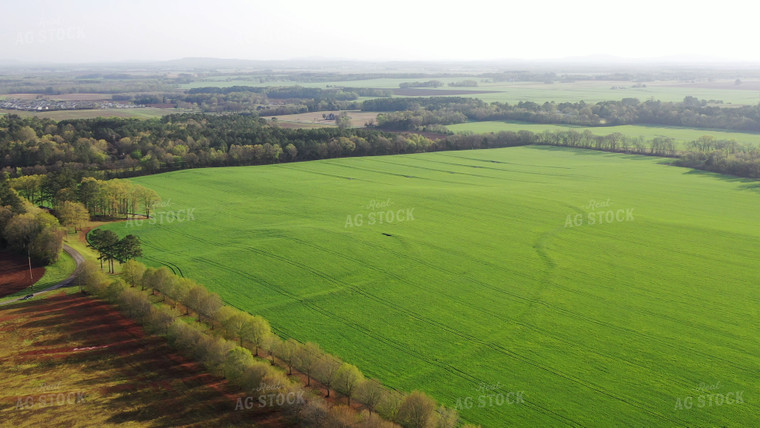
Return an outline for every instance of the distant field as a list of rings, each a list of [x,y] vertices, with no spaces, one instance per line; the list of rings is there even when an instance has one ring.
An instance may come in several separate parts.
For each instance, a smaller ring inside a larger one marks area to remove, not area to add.
[[[721,100],[726,103],[756,105],[760,100],[760,92],[756,87],[758,82],[750,81],[738,86],[722,82],[686,84],[679,81],[667,81],[645,82],[646,88],[633,88],[635,82],[625,81],[581,81],[564,83],[520,82],[484,82],[482,78],[473,78],[478,82],[478,86],[473,88],[454,88],[447,86],[438,88],[443,96],[448,95],[443,91],[454,90],[462,90],[480,92],[461,96],[478,98],[488,102],[497,101],[515,103],[521,101],[531,101],[541,103],[548,101],[565,102],[575,102],[582,101],[594,103],[599,101],[614,100],[630,97],[645,101],[649,99],[656,99],[664,101],[682,101],[687,95],[708,100]],[[214,80],[198,81],[179,86],[184,89],[209,86],[226,87],[239,85],[244,86],[299,86],[325,88],[329,86],[398,89],[401,83],[413,81],[439,80],[445,83],[460,81],[467,78],[386,78],[348,81],[310,82],[279,81],[262,83],[250,80]],[[427,93],[420,96],[431,96]]]
[[[276,117],[281,126],[286,127],[302,127],[306,128],[321,127],[335,127],[335,120],[325,120],[321,115],[332,113],[328,111],[320,111],[318,112],[313,112],[297,114],[273,116],[271,117]],[[353,127],[363,127],[367,122],[376,120],[378,112],[364,112],[356,110],[346,111],[350,118]],[[337,115],[339,111],[332,111]],[[271,120],[267,115],[266,119]]]
[[[717,139],[735,140],[740,143],[760,145],[760,134],[676,127],[629,125],[602,127],[587,127],[567,125],[538,124],[534,123],[512,122],[488,121],[484,122],[473,122],[451,125],[446,127],[455,132],[487,133],[492,132],[525,130],[537,133],[545,131],[558,131],[572,129],[581,132],[587,129],[597,135],[607,135],[617,132],[633,137],[643,137],[648,140],[657,137],[671,137],[680,143],[684,143],[695,140],[702,136],[708,135],[713,136]]]
[[[619,81],[580,81],[572,83],[558,83],[522,82],[482,84],[478,89],[500,91],[496,93],[484,94],[476,97],[488,102],[496,101],[513,103],[521,101],[531,101],[541,103],[548,101],[565,102],[576,102],[583,101],[593,103],[608,100],[620,100],[624,98],[637,98],[641,101],[652,99],[664,101],[681,101],[687,96],[693,96],[700,99],[713,100],[721,100],[727,103],[756,105],[760,100],[760,91],[745,89],[712,88],[680,86],[678,82],[661,81],[657,82],[646,82],[647,88],[633,88],[633,82]],[[613,85],[619,89],[612,89]]]
[[[24,93],[16,93],[14,94],[6,94],[0,95],[0,99],[5,98],[12,98],[29,100],[32,99],[41,98],[53,100],[72,100],[95,101],[100,101],[111,100],[111,94],[93,93],[76,93],[53,95],[47,95]]]
[[[760,411],[758,307],[757,273],[760,269],[760,188],[757,183],[669,166],[658,158],[549,147],[514,148],[339,159],[265,166],[187,170],[133,179],[159,192],[168,204],[163,211],[193,210],[193,221],[158,213],[156,224],[113,223],[103,227],[140,236],[148,263],[170,263],[218,293],[230,304],[268,317],[277,333],[304,341],[314,341],[392,387],[405,390],[422,389],[450,407],[459,407],[464,420],[488,427],[519,426],[753,426]],[[708,393],[734,394],[732,404],[697,407],[698,397]],[[479,395],[502,394],[502,401],[479,406]],[[516,392],[522,392],[525,403],[515,403]],[[512,405],[503,400],[511,391]]]
[[[191,112],[190,110],[178,109],[169,109],[151,108],[148,107],[144,108],[120,109],[101,109],[79,110],[65,110],[45,112],[36,112],[0,109],[0,114],[16,114],[22,117],[32,117],[49,118],[55,120],[80,119],[85,119],[101,117],[111,117],[134,118],[144,119],[161,117],[166,115],[187,112]]]
[[[257,80],[243,79],[239,80],[231,79],[211,79],[191,82],[193,83],[179,85],[180,88],[185,89],[203,87],[255,86],[261,87],[278,86],[292,86],[297,85],[305,87],[312,87],[325,88],[329,86],[369,88],[398,89],[401,83],[408,82],[434,80],[438,80],[445,83],[462,81],[469,78],[460,77],[452,78],[445,78],[432,77],[428,78],[384,78],[357,80],[340,80],[325,82],[301,82],[290,80],[260,82]],[[479,89],[477,88],[449,88],[452,89]],[[447,85],[439,89],[449,89]],[[480,82],[481,79],[475,79]]]

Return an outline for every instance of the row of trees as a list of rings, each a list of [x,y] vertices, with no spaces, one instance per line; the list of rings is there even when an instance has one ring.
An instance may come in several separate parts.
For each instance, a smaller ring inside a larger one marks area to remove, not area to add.
[[[424,393],[417,391],[407,395],[385,387],[374,379],[367,379],[358,368],[324,352],[317,344],[310,342],[303,344],[293,339],[283,340],[273,333],[266,319],[223,305],[219,296],[189,279],[175,276],[166,268],[147,268],[133,259],[123,264],[120,276],[116,279],[107,276],[92,262],[86,262],[79,275],[79,283],[88,291],[119,305],[122,310],[154,332],[166,336],[170,344],[184,354],[201,362],[213,373],[223,376],[258,399],[272,393],[306,397],[303,402],[285,406],[281,409],[306,426],[344,426],[377,427],[394,426],[393,421],[405,427],[455,427],[459,419],[456,412],[439,405]],[[313,380],[320,382],[326,390],[326,398],[333,390],[345,395],[347,406],[328,406],[322,397],[303,389],[302,385],[290,377],[295,368],[307,376],[306,386],[311,386]],[[352,399],[364,403],[365,411],[358,413],[350,409]],[[187,322],[182,318],[192,311],[197,314],[196,322]],[[211,330],[202,327],[201,318]],[[284,370],[278,369],[275,363],[282,365]],[[269,361],[263,359],[265,350]]]
[[[89,245],[99,252],[99,259],[102,267],[103,261],[107,261],[110,273],[114,273],[114,259],[122,264],[137,257],[143,256],[139,238],[133,235],[128,235],[120,239],[115,232],[108,230],[94,229],[88,236]]]
[[[0,116],[0,166],[13,176],[53,173],[63,173],[80,181],[82,169],[97,178],[152,173],[167,169],[208,166],[223,166],[228,164],[230,149],[235,146],[251,146],[262,153],[255,161],[261,163],[319,159],[319,146],[339,137],[361,137],[373,143],[377,139],[390,137],[378,131],[355,129],[285,129],[254,115],[196,115],[172,115],[159,119],[144,120],[109,118],[78,120],[55,122],[49,119],[21,118],[15,115]],[[297,158],[285,149],[290,145],[297,149]]]
[[[52,207],[65,200],[83,202],[92,215],[126,215],[142,207],[148,216],[153,203],[158,200],[156,194],[137,186],[115,181],[104,183],[106,176],[130,176],[192,167],[264,164],[352,156],[415,153],[429,151],[500,147],[528,144],[552,144],[623,152],[675,156],[682,155],[672,139],[661,137],[646,141],[615,133],[601,137],[573,130],[536,134],[526,131],[485,135],[478,137],[449,135],[435,140],[419,134],[389,133],[365,129],[282,129],[256,117],[236,115],[217,116],[195,115],[172,115],[159,120],[98,119],[60,122],[56,124],[46,119],[22,119],[8,115],[0,117],[0,138],[17,138],[24,127],[33,134],[53,130],[81,142],[83,138],[105,137],[106,152],[112,153],[108,164],[99,165],[58,162],[52,165],[5,169],[20,179],[14,185],[20,193]],[[404,103],[421,103],[428,106],[416,113],[387,113],[412,128],[422,125],[429,131],[436,131],[434,120],[427,116],[432,111],[448,122],[447,115],[462,115],[451,106],[488,107],[482,101],[464,98],[447,97],[427,99],[384,99],[394,108]],[[736,174],[752,173],[754,157],[736,153],[751,153],[754,149],[731,142],[699,139],[686,148],[704,153],[717,150],[742,159],[742,168],[734,168],[735,163],[713,163],[727,166],[727,173]],[[35,151],[35,141],[26,141],[27,150]]]
[[[67,218],[68,225],[77,228],[90,219],[85,217],[85,213],[91,216],[120,217],[134,216],[141,209],[148,218],[152,209],[161,199],[155,191],[129,181],[116,179],[106,180],[100,180],[93,177],[83,177],[79,183],[70,182],[68,187],[60,188],[60,183],[55,180],[55,176],[49,176],[38,174],[32,174],[10,179],[10,185],[22,196],[28,199],[34,204],[54,206],[59,215]]]
[[[57,196],[59,200],[68,200],[81,202],[92,216],[122,217],[133,216],[142,209],[146,217],[150,217],[151,209],[161,200],[157,193],[153,190],[132,182],[118,179],[101,180],[91,177],[86,177],[74,188],[62,189]]]
[[[366,111],[390,112],[377,119],[381,129],[402,130],[419,130],[426,124],[447,124],[459,116],[459,121],[511,120],[542,123],[567,124],[590,126],[603,126],[633,124],[650,124],[704,128],[714,128],[744,131],[760,131],[760,104],[753,106],[736,106],[724,107],[720,102],[709,102],[688,96],[681,102],[664,102],[656,100],[640,101],[634,98],[625,98],[619,101],[603,101],[591,104],[582,101],[573,103],[567,102],[560,103],[548,102],[540,104],[526,100],[515,104],[494,102],[489,104],[477,99],[457,97],[402,98],[365,100],[361,108]],[[426,117],[424,123],[407,122],[404,118],[409,116]]]
[[[273,87],[232,86],[224,88],[214,87],[205,87],[189,89],[185,95],[171,94],[169,102],[186,107],[196,107],[205,112],[257,112],[262,115],[289,114],[316,111],[351,109],[359,108],[360,104],[356,100],[361,96],[390,96],[390,94],[381,93],[349,88],[329,88],[325,89],[299,86]]]

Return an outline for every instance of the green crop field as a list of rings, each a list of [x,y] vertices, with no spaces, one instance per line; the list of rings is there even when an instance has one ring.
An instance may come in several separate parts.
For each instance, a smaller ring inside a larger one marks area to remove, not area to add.
[[[725,131],[719,130],[661,126],[629,125],[597,127],[590,127],[567,125],[539,124],[535,123],[490,121],[471,122],[446,126],[452,131],[459,132],[488,133],[492,132],[509,131],[515,132],[523,130],[539,133],[546,131],[561,131],[571,129],[581,132],[587,129],[596,135],[607,135],[618,132],[631,137],[642,137],[648,140],[657,137],[672,137],[684,147],[683,143],[693,141],[705,135],[713,136],[717,139],[734,140],[740,143],[756,145],[760,144],[760,134]]]
[[[464,420],[488,427],[519,426],[753,426],[760,413],[760,350],[758,273],[760,269],[760,184],[671,166],[657,158],[550,147],[515,148],[339,159],[265,166],[187,170],[133,179],[161,193],[164,204],[153,223],[113,223],[103,227],[141,237],[148,264],[168,263],[217,292],[230,304],[267,317],[280,335],[315,342],[390,386],[408,391],[421,388],[449,407],[458,407]]]
[[[193,112],[192,110],[184,109],[167,109],[147,107],[141,108],[119,109],[94,109],[72,110],[62,110],[43,112],[37,112],[14,110],[0,109],[0,114],[14,114],[23,117],[30,117],[47,118],[58,121],[64,120],[87,119],[102,117],[115,117],[145,119],[159,118],[166,115]]]

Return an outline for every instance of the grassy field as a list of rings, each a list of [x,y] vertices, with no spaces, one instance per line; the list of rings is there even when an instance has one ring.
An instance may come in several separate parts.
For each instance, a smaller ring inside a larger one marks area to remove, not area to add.
[[[648,140],[657,137],[670,137],[683,144],[697,139],[702,136],[709,135],[717,139],[734,140],[740,143],[756,145],[760,144],[760,134],[736,132],[718,130],[660,126],[628,125],[601,127],[588,127],[568,125],[539,124],[535,123],[490,121],[471,122],[446,126],[447,128],[455,132],[489,133],[491,132],[528,130],[532,132],[539,133],[547,130],[552,131],[560,131],[571,129],[581,132],[587,129],[596,135],[607,135],[618,132],[631,137],[643,137]]]
[[[173,114],[192,112],[191,110],[183,109],[167,109],[147,107],[143,108],[117,109],[66,110],[43,112],[36,112],[0,109],[0,115],[5,114],[15,114],[24,117],[30,117],[49,118],[57,121],[75,119],[87,119],[101,117],[111,117],[134,118],[143,119],[158,118],[166,115]]]
[[[147,262],[179,265],[184,275],[200,281],[235,306],[266,316],[282,336],[314,341],[392,387],[405,390],[422,389],[449,407],[459,407],[463,419],[486,426],[751,426],[760,412],[757,368],[760,364],[757,275],[760,256],[760,186],[753,182],[664,165],[662,159],[550,147],[518,148],[342,159],[253,167],[194,169],[134,179],[170,200],[154,224],[119,223],[104,226],[121,234],[132,233],[142,238]]]
[[[473,78],[478,82],[478,86],[473,88],[454,88],[447,86],[438,88],[444,96],[446,90],[466,90],[479,91],[484,93],[463,96],[479,98],[487,102],[496,101],[514,103],[521,101],[531,101],[541,103],[548,101],[563,102],[574,102],[583,101],[592,103],[609,100],[619,100],[629,97],[645,101],[651,99],[666,101],[682,101],[687,95],[707,100],[721,100],[725,103],[755,105],[760,101],[760,93],[757,89],[756,82],[749,81],[744,85],[735,87],[713,84],[702,84],[686,85],[678,81],[664,81],[646,82],[646,87],[633,88],[634,82],[626,81],[588,81],[544,83],[540,82],[488,82],[481,78]],[[207,80],[194,82],[179,86],[183,89],[202,87],[259,86],[299,86],[324,88],[331,87],[358,87],[392,89],[398,89],[401,83],[415,81],[438,80],[446,84],[472,78],[459,77],[443,78],[429,77],[431,78],[380,78],[376,79],[318,82],[273,81],[261,83],[254,80]]]
[[[339,111],[329,112],[318,111],[320,112],[313,112],[297,114],[273,116],[277,119],[281,126],[286,127],[308,128],[313,127],[335,127],[335,120],[327,120],[323,119],[322,115],[332,113],[339,114]],[[353,127],[361,128],[367,123],[371,121],[376,121],[378,112],[366,112],[355,110],[347,110],[346,112],[349,116]],[[268,120],[272,117],[266,117]]]

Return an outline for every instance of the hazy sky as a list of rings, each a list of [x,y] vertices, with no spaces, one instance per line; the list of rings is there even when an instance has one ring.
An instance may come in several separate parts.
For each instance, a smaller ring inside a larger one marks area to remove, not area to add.
[[[180,1],[176,0],[4,0],[0,12],[0,60],[75,62],[141,60],[164,60],[192,57],[259,59],[284,59],[314,57],[371,60],[450,60],[555,58],[604,54],[633,58],[692,55],[759,61],[757,19],[752,2],[729,0],[714,2],[647,0],[623,3],[610,0],[485,1],[481,0],[456,1],[377,0],[370,2],[358,0],[267,0]]]

